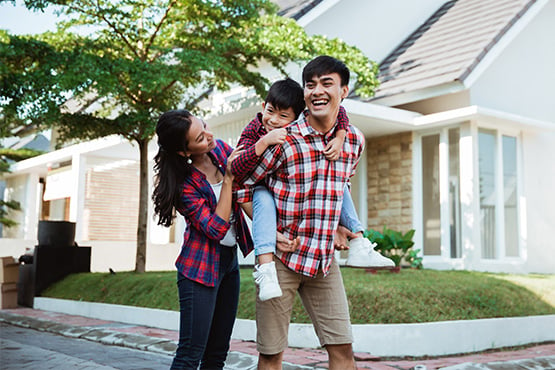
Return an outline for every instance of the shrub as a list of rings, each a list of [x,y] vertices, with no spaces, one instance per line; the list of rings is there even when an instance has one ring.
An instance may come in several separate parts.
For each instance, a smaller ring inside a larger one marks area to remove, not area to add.
[[[372,242],[377,244],[376,250],[394,261],[396,266],[409,266],[413,268],[423,268],[422,259],[418,254],[421,250],[412,248],[414,244],[413,239],[415,231],[414,229],[409,230],[407,233],[403,234],[401,232],[392,230],[384,226],[383,233],[371,229],[364,231],[364,236]]]

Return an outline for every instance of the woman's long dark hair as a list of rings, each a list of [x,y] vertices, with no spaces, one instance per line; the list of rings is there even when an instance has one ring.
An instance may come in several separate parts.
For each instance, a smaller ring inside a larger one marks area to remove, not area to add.
[[[191,165],[187,163],[187,158],[177,153],[180,152],[185,152],[187,144],[186,141],[188,131],[191,125],[191,113],[186,110],[172,110],[162,114],[159,119],[156,128],[156,132],[158,139],[159,150],[154,159],[154,170],[155,174],[154,189],[152,197],[154,205],[154,211],[158,218],[158,224],[167,227],[171,225],[175,216],[174,209],[180,208],[182,204],[181,200],[182,188],[184,181],[191,173]]]

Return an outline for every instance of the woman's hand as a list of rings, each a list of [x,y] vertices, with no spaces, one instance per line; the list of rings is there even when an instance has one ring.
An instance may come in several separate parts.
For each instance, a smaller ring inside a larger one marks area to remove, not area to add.
[[[228,179],[233,180],[234,176],[231,171],[231,166],[233,161],[244,151],[243,149],[244,145],[240,145],[234,149],[230,154],[227,159],[227,163],[226,168],[225,175]]]

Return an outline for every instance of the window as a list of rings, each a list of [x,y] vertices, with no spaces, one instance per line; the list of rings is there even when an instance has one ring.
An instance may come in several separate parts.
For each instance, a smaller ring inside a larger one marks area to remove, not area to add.
[[[502,136],[503,154],[503,183],[504,205],[504,219],[505,239],[504,243],[505,247],[505,255],[508,257],[519,257],[518,239],[519,240],[518,234],[517,193],[517,172],[516,137]]]
[[[449,155],[449,211],[450,241],[450,258],[462,258],[461,243],[461,217],[460,194],[460,153],[459,149],[460,133],[460,129],[456,128],[454,129],[450,129],[448,133]]]
[[[424,240],[423,250],[425,256],[442,256],[450,258],[458,258],[462,257],[461,244],[461,224],[460,189],[460,158],[459,149],[460,131],[458,127],[443,131],[439,134],[433,134],[422,137],[422,190],[423,194],[422,205],[422,212]],[[447,231],[442,234],[442,227]]]
[[[441,233],[439,179],[439,146],[440,138],[439,134],[435,134],[422,137],[422,177],[423,205],[422,209],[423,215],[424,238],[423,253],[428,256],[437,255],[441,255]]]
[[[519,257],[517,195],[518,191],[517,184],[517,150],[516,137],[501,135],[496,131],[488,130],[479,130],[478,138],[479,154],[480,217],[482,259],[497,259],[505,257]]]
[[[494,131],[480,130],[478,135],[479,137],[479,184],[481,243],[482,258],[488,259],[492,259],[496,258],[496,226],[495,171],[496,165],[495,161],[496,157],[496,140]]]

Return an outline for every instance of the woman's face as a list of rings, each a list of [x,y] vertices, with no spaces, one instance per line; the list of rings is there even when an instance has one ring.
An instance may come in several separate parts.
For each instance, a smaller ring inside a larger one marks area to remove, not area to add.
[[[191,125],[187,134],[187,155],[195,155],[207,153],[214,149],[215,145],[214,136],[212,132],[208,130],[206,123],[200,119],[192,115],[191,120]]]

